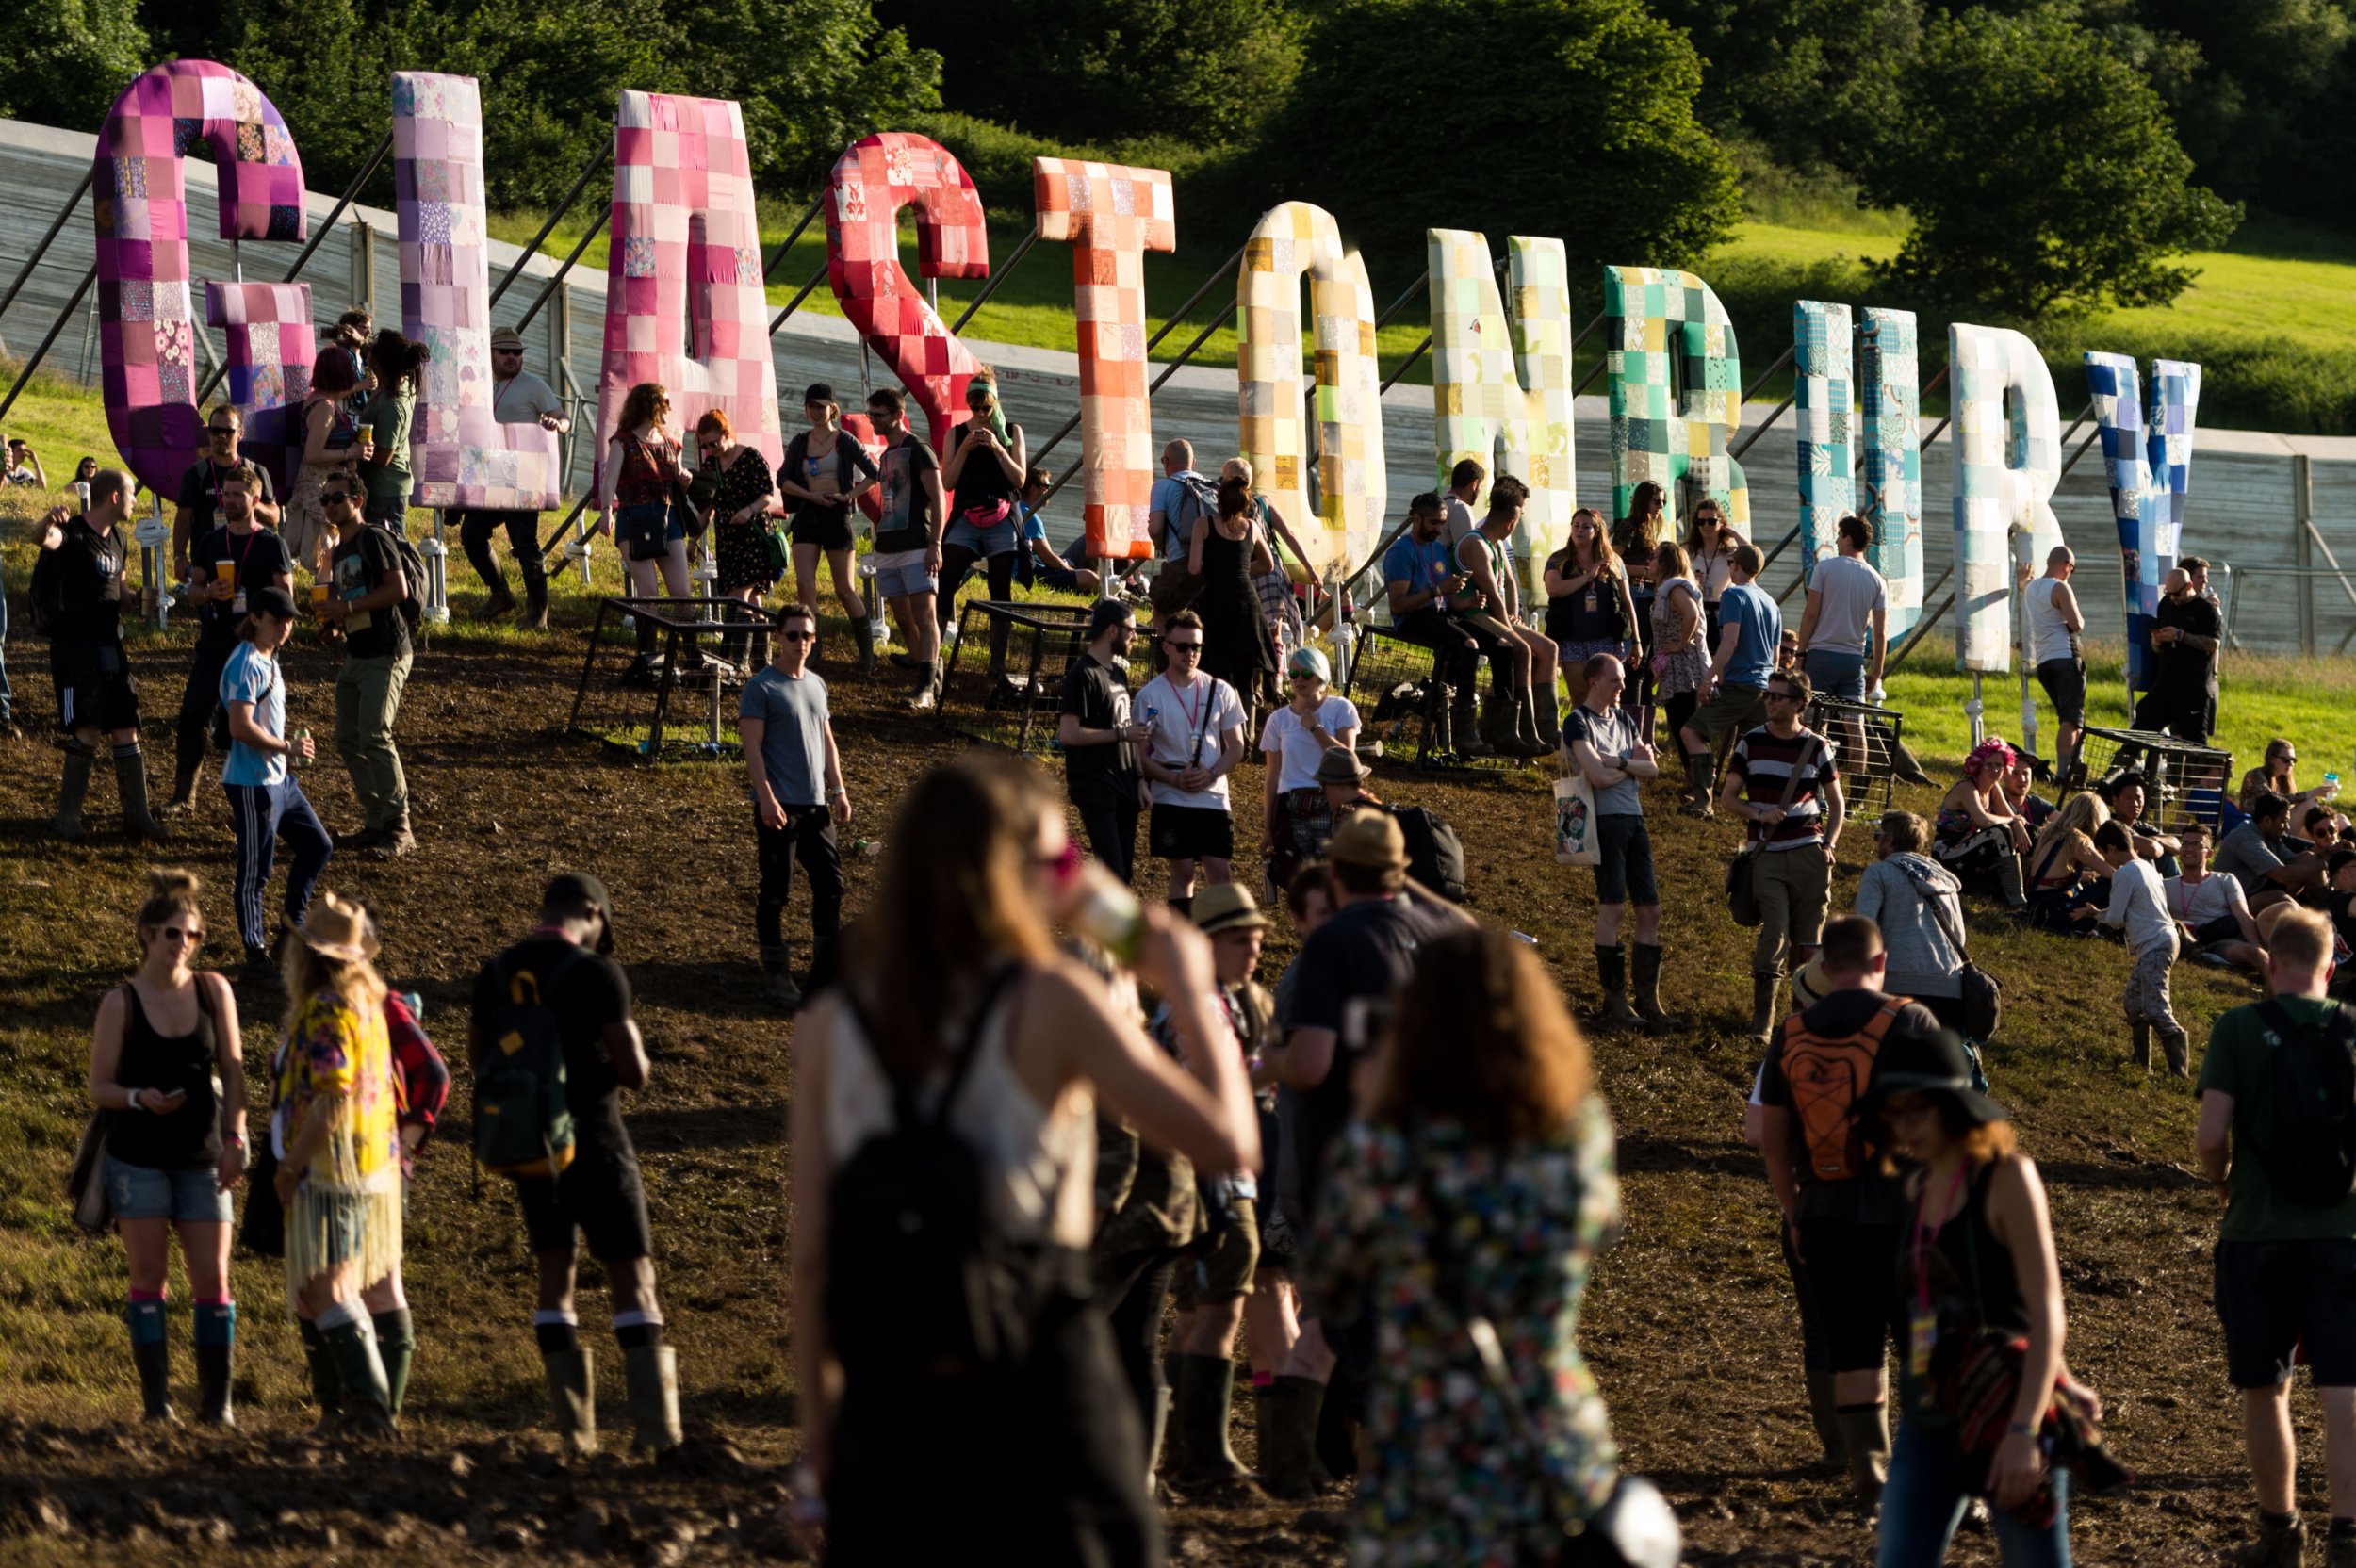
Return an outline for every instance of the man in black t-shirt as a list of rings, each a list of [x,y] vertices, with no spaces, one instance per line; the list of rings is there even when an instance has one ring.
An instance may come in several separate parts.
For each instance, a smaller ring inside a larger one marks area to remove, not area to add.
[[[581,1347],[575,1300],[578,1233],[607,1276],[639,1449],[663,1450],[680,1443],[675,1348],[664,1344],[644,1189],[634,1148],[620,1118],[619,1091],[645,1087],[651,1072],[648,1055],[630,1012],[631,991],[624,971],[611,959],[614,939],[610,896],[598,878],[569,873],[549,882],[535,930],[483,966],[475,984],[468,1038],[474,1061],[492,1050],[518,985],[552,1013],[564,1053],[567,1101],[576,1137],[573,1160],[558,1177],[515,1177],[517,1197],[540,1279],[533,1321],[559,1432],[568,1452],[595,1450],[594,1380],[589,1353]]]
[[[1062,681],[1058,739],[1066,759],[1068,793],[1082,821],[1092,852],[1124,884],[1133,877],[1137,823],[1148,795],[1137,760],[1137,748],[1151,740],[1150,726],[1132,722],[1127,661],[1137,629],[1130,608],[1119,600],[1102,599],[1094,605],[1088,625],[1089,643],[1072,661]]]
[[[331,559],[331,587],[319,613],[345,638],[346,659],[335,684],[335,741],[366,818],[363,831],[339,838],[337,848],[368,850],[376,858],[392,858],[416,847],[408,817],[405,779],[391,731],[413,662],[408,625],[399,607],[417,585],[408,583],[398,546],[388,530],[365,522],[356,480],[339,470],[321,482],[322,502],[336,537]]]
[[[177,492],[172,544],[176,577],[187,580],[193,562],[192,547],[223,520],[220,505],[221,485],[228,476],[248,469],[255,486],[253,514],[262,526],[276,529],[281,514],[268,473],[241,456],[242,414],[233,403],[217,404],[207,418],[207,452],[183,473]]]
[[[55,553],[45,567],[56,578],[57,624],[52,633],[51,664],[65,753],[59,806],[51,826],[57,837],[78,840],[84,836],[82,807],[101,738],[110,743],[127,836],[162,841],[170,836],[149,812],[139,729],[138,691],[128,669],[120,631],[128,543],[122,526],[136,492],[136,481],[122,469],[101,468],[92,479],[88,513],[78,517],[57,506],[44,516],[41,550]]]
[[[1301,947],[1288,1002],[1288,1034],[1268,1063],[1291,1108],[1292,1157],[1307,1240],[1318,1211],[1324,1152],[1354,1111],[1354,1070],[1380,1035],[1380,1019],[1396,988],[1408,977],[1417,947],[1465,916],[1410,898],[1406,888],[1408,858],[1403,833],[1390,813],[1368,809],[1340,821],[1326,849],[1334,912]],[[1268,1448],[1260,1462],[1263,1485],[1275,1495],[1302,1497],[1317,1487],[1318,1420],[1338,1362],[1352,1375],[1366,1372],[1371,1355],[1364,1324],[1327,1323],[1315,1300],[1303,1301],[1301,1336],[1269,1391]]]
[[[2133,720],[2134,728],[2165,732],[2204,745],[2214,724],[2217,656],[2221,641],[2221,619],[2216,603],[2206,596],[2206,563],[2189,556],[2169,572],[2148,635],[2156,658],[2151,688],[2138,701]]]
[[[164,809],[168,814],[189,810],[204,760],[206,730],[213,729],[217,745],[227,749],[227,720],[219,699],[221,678],[237,643],[250,588],[272,586],[292,595],[292,561],[280,536],[261,522],[257,501],[268,493],[268,480],[256,466],[242,463],[221,474],[215,483],[220,524],[198,536],[189,553],[191,598],[199,606],[199,634],[175,726],[175,782]]]
[[[1830,1365],[1808,1368],[1813,1378],[1830,1375],[1830,1398],[1855,1487],[1870,1511],[1878,1500],[1890,1455],[1885,1362],[1895,1323],[1892,1281],[1906,1205],[1900,1178],[1885,1174],[1856,1100],[1871,1082],[1872,1061],[1893,1040],[1932,1041],[1941,1026],[1921,1004],[1883,993],[1887,956],[1878,927],[1863,916],[1846,916],[1824,925],[1816,962],[1826,988],[1822,999],[1784,1021],[1770,1044],[1759,1080],[1760,1146],[1790,1248],[1804,1323],[1818,1331]]]

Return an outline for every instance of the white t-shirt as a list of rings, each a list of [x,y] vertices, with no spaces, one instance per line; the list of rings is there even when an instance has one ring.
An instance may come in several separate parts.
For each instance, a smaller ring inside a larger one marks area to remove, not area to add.
[[[1884,578],[1860,558],[1836,555],[1817,563],[1809,586],[1822,598],[1811,636],[1809,650],[1864,655],[1873,610],[1887,610],[1887,589]]]
[[[2211,871],[2195,885],[2179,876],[2165,879],[2164,887],[2168,907],[2178,919],[2196,928],[2217,919],[2234,915],[2247,906],[2247,898],[2238,881],[2231,874]]]
[[[1181,690],[1165,675],[1154,677],[1132,700],[1132,712],[1152,727],[1148,752],[1157,761],[1176,771],[1192,761],[1207,768],[1218,765],[1222,734],[1242,728],[1247,718],[1236,694],[1227,682],[1199,674],[1190,687]],[[1225,811],[1230,808],[1228,777],[1222,774],[1205,790],[1190,792],[1156,779],[1147,780],[1153,805]]]
[[[1265,725],[1259,749],[1264,753],[1280,753],[1279,789],[1286,792],[1317,786],[1316,770],[1325,748],[1294,713],[1289,704],[1275,709]],[[1337,739],[1346,731],[1355,731],[1363,724],[1358,711],[1347,698],[1329,696],[1321,700],[1316,719],[1328,735]]]

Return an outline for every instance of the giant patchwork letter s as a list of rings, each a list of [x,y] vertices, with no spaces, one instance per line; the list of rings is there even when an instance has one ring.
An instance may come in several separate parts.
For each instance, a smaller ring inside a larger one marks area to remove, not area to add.
[[[1361,257],[1344,249],[1332,215],[1309,203],[1292,202],[1266,212],[1247,240],[1237,280],[1239,448],[1253,468],[1256,488],[1271,499],[1311,558],[1306,564],[1319,575],[1350,569],[1376,544],[1388,492],[1379,403],[1371,292]],[[1300,286],[1306,274],[1315,326],[1315,419],[1318,432],[1317,526],[1310,528],[1306,479],[1308,412],[1301,388],[1302,335]]]
[[[2049,549],[2063,541],[2050,502],[2060,478],[2058,406],[2050,370],[2029,338],[2016,330],[1955,323],[1950,326],[1951,393],[1955,436],[1955,489],[1954,498],[1957,669],[1997,673],[2010,669],[2012,566],[2017,560],[2040,571]]]
[[[598,450],[602,456],[631,384],[660,382],[670,394],[674,417],[690,430],[704,412],[716,408],[728,416],[740,442],[759,449],[773,466],[783,457],[756,207],[741,108],[732,102],[624,90],[616,112],[607,311],[599,378]]]
[[[1575,457],[1570,368],[1570,308],[1565,251],[1560,239],[1509,237],[1509,278],[1515,308],[1509,324],[1484,235],[1473,231],[1427,230],[1433,367],[1434,429],[1438,484],[1444,489],[1455,463],[1469,457],[1490,467],[1501,440],[1507,468],[1531,487],[1530,498],[1512,547],[1525,603],[1543,602],[1543,560],[1564,539],[1575,502]]]
[[[1616,514],[1628,515],[1636,485],[1649,479],[1662,487],[1671,530],[1689,503],[1679,487],[1719,499],[1728,519],[1747,535],[1749,513],[1744,469],[1727,453],[1727,443],[1741,423],[1741,378],[1738,338],[1722,303],[1699,276],[1682,270],[1609,266],[1604,269],[1608,389]]]
[[[291,136],[280,113],[251,80],[225,66],[208,60],[178,60],[153,67],[133,80],[115,102],[98,134],[92,185],[104,396],[114,443],[141,484],[170,495],[200,448],[184,157],[205,146],[218,168],[220,233],[224,239],[302,239],[306,230],[303,172]]]
[[[391,81],[402,332],[429,349],[412,438],[413,501],[422,506],[540,510],[559,504],[562,483],[557,435],[534,423],[500,424],[495,420],[488,338],[489,296],[480,90],[474,78],[432,73],[396,72]]]
[[[2132,356],[2087,351],[2085,359],[2122,553],[2129,683],[2134,691],[2148,691],[2156,670],[2148,639],[2163,580],[2179,559],[2201,374],[2199,363],[2155,360],[2148,426],[2142,418],[2137,364]]]
[[[925,277],[976,278],[988,275],[988,240],[978,191],[954,155],[930,139],[916,133],[882,132],[852,144],[832,167],[825,207],[830,284],[846,318],[901,381],[928,417],[932,446],[941,451],[953,426],[971,417],[961,399],[979,364],[944,325],[902,268],[897,253],[899,210],[915,206],[921,271]]]
[[[1038,233],[1043,239],[1070,241],[1073,247],[1074,310],[1079,368],[1086,554],[1092,559],[1131,559],[1153,554],[1147,530],[1151,489],[1155,474],[1147,374],[1143,259],[1146,251],[1171,252],[1175,242],[1171,183],[1168,172],[1043,156],[1033,160]]]

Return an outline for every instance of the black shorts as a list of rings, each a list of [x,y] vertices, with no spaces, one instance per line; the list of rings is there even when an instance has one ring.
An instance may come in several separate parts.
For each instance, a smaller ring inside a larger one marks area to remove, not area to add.
[[[2239,923],[2234,917],[2229,915],[2217,917],[2192,929],[2196,943],[2205,946],[2211,944],[2243,940],[2243,935]]]
[[[1149,853],[1155,858],[1168,859],[1233,858],[1234,850],[1234,824],[1231,812],[1206,808],[1175,807],[1157,803],[1152,808],[1149,828]]]
[[[1802,1312],[1816,1316],[1835,1372],[1873,1370],[1883,1367],[1894,1325],[1896,1295],[1893,1285],[1901,1230],[1897,1225],[1861,1224],[1849,1219],[1802,1219],[1798,1225],[1803,1260]]]
[[[2084,662],[2074,657],[2044,661],[2035,667],[2037,679],[2052,702],[2061,722],[2074,726],[2082,724],[2086,690],[2086,676]]]
[[[2356,1239],[2282,1242],[2220,1241],[2216,1249],[2214,1299],[2226,1341],[2229,1380],[2239,1389],[2265,1389],[2280,1385],[2290,1377],[2295,1352],[2302,1349],[2316,1387],[2356,1387]]]
[[[789,531],[791,544],[815,546],[826,551],[848,550],[855,547],[848,510],[828,509],[805,504],[794,514]]]
[[[1603,906],[1631,903],[1639,906],[1658,906],[1660,900],[1645,819],[1637,814],[1617,813],[1595,817],[1595,836],[1599,858],[1596,872],[1596,901]]]
[[[1180,1257],[1172,1278],[1172,1302],[1178,1312],[1190,1312],[1204,1304],[1233,1300],[1252,1294],[1260,1252],[1260,1230],[1255,1199],[1236,1197],[1228,1200],[1229,1222],[1197,1239]]]
[[[51,669],[58,704],[60,730],[67,733],[92,727],[105,731],[137,730],[139,721],[138,692],[120,643],[96,645],[61,643],[52,644]]]
[[[584,1142],[577,1145],[575,1161],[557,1178],[516,1177],[515,1187],[532,1253],[572,1250],[576,1231],[586,1239],[589,1255],[602,1263],[626,1262],[651,1255],[651,1234],[641,1175],[634,1151],[626,1147],[617,1151]]]

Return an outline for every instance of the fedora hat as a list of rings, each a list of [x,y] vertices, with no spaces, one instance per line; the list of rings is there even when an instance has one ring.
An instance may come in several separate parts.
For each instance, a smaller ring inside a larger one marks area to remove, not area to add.
[[[1211,884],[1196,894],[1189,908],[1192,921],[1206,936],[1232,930],[1265,928],[1268,923],[1250,891],[1239,883]]]
[[[376,956],[380,949],[365,910],[355,902],[349,901],[330,891],[320,892],[298,929],[303,941],[322,956],[348,961],[366,961]]]

